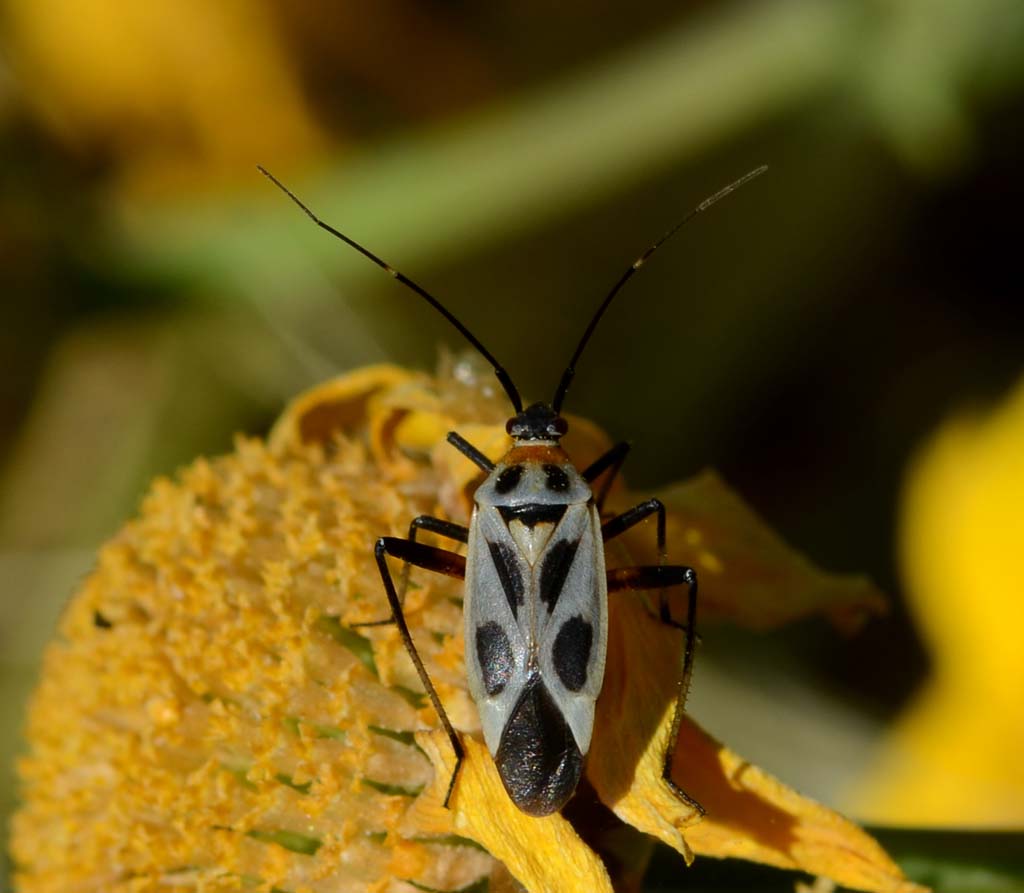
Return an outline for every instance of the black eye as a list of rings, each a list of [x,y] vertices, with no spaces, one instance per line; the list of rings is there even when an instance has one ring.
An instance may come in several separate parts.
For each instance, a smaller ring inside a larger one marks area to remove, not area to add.
[[[564,492],[568,490],[570,485],[569,477],[561,466],[546,464],[543,469],[547,478],[547,489],[557,492]]]
[[[506,494],[517,487],[523,474],[523,467],[520,465],[512,465],[500,472],[495,482],[495,489],[498,494]]]

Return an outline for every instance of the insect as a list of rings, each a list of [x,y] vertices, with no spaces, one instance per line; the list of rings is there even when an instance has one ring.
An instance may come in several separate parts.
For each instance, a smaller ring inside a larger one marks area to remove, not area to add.
[[[447,441],[487,475],[476,490],[469,527],[427,515],[412,520],[407,539],[385,536],[376,540],[375,555],[393,617],[379,623],[394,623],[457,756],[444,803],[449,804],[465,752],[420,657],[404,617],[403,600],[410,565],[464,580],[466,666],[470,691],[478,709],[484,738],[509,797],[525,813],[540,817],[561,809],[577,789],[592,736],[596,701],[603,684],[607,645],[608,595],[620,591],[658,591],[660,621],[683,630],[680,677],[670,736],[663,760],[662,777],[674,794],[700,812],[704,810],[672,781],[672,764],[693,665],[697,595],[697,578],[692,568],[667,564],[665,506],[652,498],[608,519],[602,515],[605,498],[629,451],[628,442],[618,444],[580,471],[559,444],[569,428],[560,411],[587,343],[614,298],[651,255],[688,221],[766,170],[763,165],[706,199],[650,247],[621,275],[591,318],[568,363],[550,403],[537,402],[525,407],[511,376],[467,327],[421,286],[318,217],[266,169],[258,168],[321,228],[354,248],[440,312],[492,367],[515,412],[506,425],[513,447],[496,463],[454,431]],[[604,544],[655,515],[659,565],[606,569]],[[666,589],[687,587],[687,619],[682,623],[672,619]],[[465,555],[416,541],[423,530],[465,546]],[[404,563],[398,588],[387,561],[389,556]]]

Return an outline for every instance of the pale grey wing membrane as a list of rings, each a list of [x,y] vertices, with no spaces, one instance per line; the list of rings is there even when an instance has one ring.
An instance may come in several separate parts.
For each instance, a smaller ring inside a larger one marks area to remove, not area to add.
[[[588,751],[593,727],[594,702],[602,686],[607,645],[607,596],[603,544],[597,511],[591,504],[570,505],[532,569],[512,543],[505,523],[496,509],[485,505],[475,510],[468,546],[464,612],[468,678],[471,693],[477,705],[485,740],[492,755],[497,750],[504,727],[525,686],[532,652],[545,684],[566,720],[583,755]],[[556,566],[545,571],[545,561],[570,547],[574,553],[561,572]]]
[[[577,542],[575,554],[549,615],[547,605],[538,599],[537,641],[540,670],[545,683],[569,725],[582,754],[588,753],[593,727],[595,701],[602,688],[607,648],[607,582],[599,516],[594,506],[585,504],[570,507],[548,544],[547,551],[558,549],[561,542]],[[543,558],[535,567],[535,585],[539,586],[543,568]]]
[[[485,741],[492,755],[497,751],[504,726],[524,688],[531,643],[517,622],[512,603],[520,617],[527,611],[530,600],[530,568],[509,545],[509,536],[500,515],[493,507],[485,506],[474,510],[468,543],[464,597],[465,634],[467,673],[471,695],[477,705]],[[501,550],[496,561],[495,549]]]

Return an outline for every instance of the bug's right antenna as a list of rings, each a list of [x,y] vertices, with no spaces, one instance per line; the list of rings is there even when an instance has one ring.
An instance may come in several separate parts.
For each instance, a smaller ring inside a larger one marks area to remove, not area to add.
[[[518,391],[507,371],[473,334],[448,310],[441,303],[422,287],[364,247],[315,215],[296,195],[260,164],[256,168],[283,192],[319,227],[349,245],[421,297],[434,308],[460,332],[463,336],[493,367],[495,374],[509,398],[517,414],[523,411],[522,401]]]
[[[552,407],[557,414],[575,375],[575,367],[603,315],[615,297],[630,278],[639,270],[652,254],[693,218],[733,192],[767,171],[767,165],[761,165],[720,190],[703,201],[665,234],[642,253],[616,282],[591,319],[578,344],[563,374],[552,402]]]

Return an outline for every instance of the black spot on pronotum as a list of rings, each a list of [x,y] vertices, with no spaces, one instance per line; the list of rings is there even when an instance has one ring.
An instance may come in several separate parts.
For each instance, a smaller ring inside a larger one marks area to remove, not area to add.
[[[513,668],[513,656],[509,639],[498,623],[491,621],[479,625],[476,630],[475,640],[477,655],[486,692],[490,696],[498,694],[504,689],[511,677]]]
[[[587,671],[593,640],[593,626],[580,615],[576,615],[567,620],[558,631],[553,644],[552,657],[555,670],[563,685],[570,691],[577,692],[585,685],[587,678]]]
[[[545,556],[540,573],[540,598],[547,605],[549,612],[553,610],[562,591],[579,544],[579,540],[571,541],[563,539],[550,546]]]
[[[513,615],[517,617],[519,608],[524,602],[524,582],[520,573],[515,550],[504,543],[487,541],[488,546],[495,568]]]
[[[513,465],[507,467],[500,472],[495,482],[495,491],[500,494],[507,494],[517,487],[521,479],[524,470],[522,465]]]
[[[548,489],[555,492],[566,492],[570,486],[569,476],[563,468],[557,465],[549,464],[544,464],[543,469],[546,476],[546,484]]]
[[[93,619],[94,626],[101,629],[110,629],[113,627],[113,623],[108,619],[98,610],[94,610]]]
[[[504,728],[495,758],[500,777],[511,799],[525,813],[535,816],[544,816],[559,810],[574,793],[582,773],[583,758],[565,718],[547,689],[538,677],[533,677],[524,689]]]

